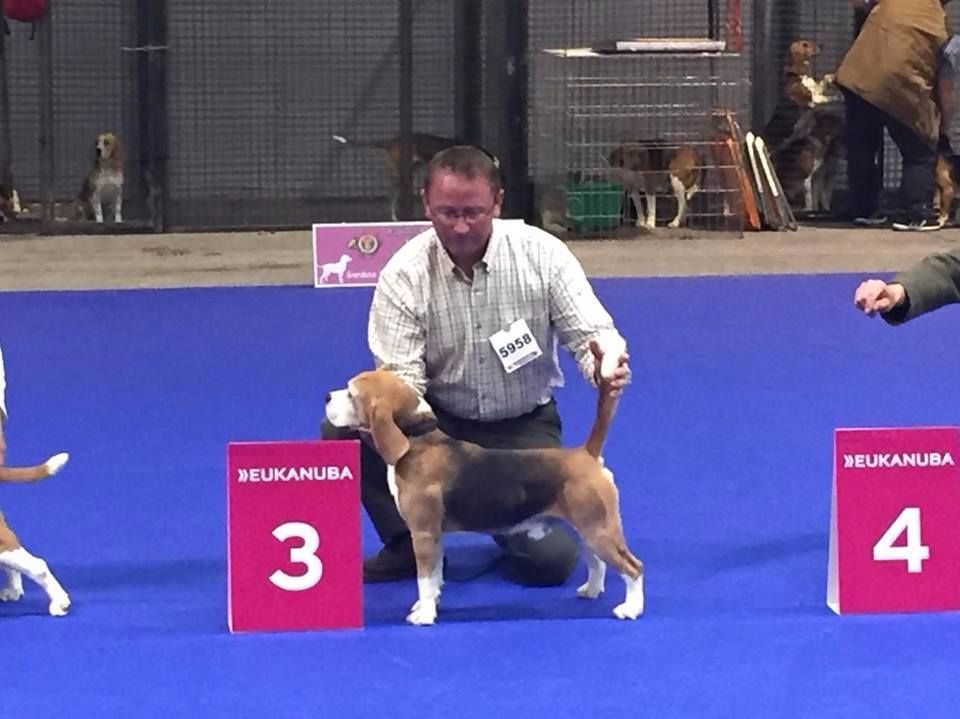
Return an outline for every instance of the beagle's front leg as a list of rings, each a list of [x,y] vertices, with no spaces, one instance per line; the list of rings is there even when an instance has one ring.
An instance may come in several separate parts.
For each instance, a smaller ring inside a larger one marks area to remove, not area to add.
[[[414,553],[416,558],[417,570],[418,599],[413,605],[407,619],[409,623],[422,626],[435,624],[438,605],[443,582],[443,555],[441,530],[438,526],[436,531],[427,530],[411,531]]]

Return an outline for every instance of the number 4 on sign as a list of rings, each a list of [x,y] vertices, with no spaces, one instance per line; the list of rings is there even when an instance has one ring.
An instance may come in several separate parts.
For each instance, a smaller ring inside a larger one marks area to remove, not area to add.
[[[875,561],[906,561],[908,573],[916,574],[922,572],[922,562],[930,558],[930,550],[928,546],[922,544],[921,535],[921,516],[919,507],[908,507],[903,509],[897,517],[873,547],[873,557]],[[894,544],[905,533],[906,535],[905,544]]]

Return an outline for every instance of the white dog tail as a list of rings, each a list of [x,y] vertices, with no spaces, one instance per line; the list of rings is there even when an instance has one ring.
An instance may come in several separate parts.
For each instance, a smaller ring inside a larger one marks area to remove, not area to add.
[[[0,482],[28,482],[40,480],[53,475],[60,471],[69,459],[69,453],[60,453],[51,457],[45,462],[41,464],[27,467],[14,467],[0,466]]]
[[[334,142],[347,146],[364,147],[384,149],[389,145],[389,141],[380,140],[378,141],[363,141],[352,139],[340,134],[332,134],[331,137]]]

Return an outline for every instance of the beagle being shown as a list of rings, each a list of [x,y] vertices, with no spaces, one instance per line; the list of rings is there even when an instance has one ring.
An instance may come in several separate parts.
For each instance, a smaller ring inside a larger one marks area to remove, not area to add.
[[[6,573],[6,582],[0,589],[0,601],[17,601],[23,596],[22,574],[25,574],[45,591],[49,599],[49,614],[55,616],[66,615],[71,603],[68,595],[53,574],[44,560],[28,552],[21,544],[17,536],[7,524],[2,512],[0,512],[0,565]],[[60,471],[69,459],[68,453],[61,453],[49,458],[45,463],[29,467],[14,467],[0,466],[0,482],[25,482],[36,481],[53,475]]]
[[[677,201],[677,212],[669,224],[669,228],[677,228],[683,223],[687,208],[687,203],[700,189],[703,167],[702,159],[695,149],[687,145],[673,146],[661,140],[646,140],[624,143],[614,148],[605,159],[615,175],[622,182],[636,209],[636,226],[654,229],[656,222],[656,195],[670,187]],[[645,200],[645,212],[641,203]]]
[[[388,466],[388,482],[400,513],[410,530],[417,567],[419,597],[406,619],[417,626],[434,624],[443,580],[443,531],[514,533],[525,532],[535,536],[551,518],[560,518],[572,524],[584,541],[589,578],[577,591],[580,597],[596,598],[604,591],[606,564],[614,565],[626,583],[626,599],[614,609],[615,617],[637,619],[644,611],[643,564],[627,549],[621,525],[618,492],[611,472],[604,467],[600,455],[618,400],[600,392],[594,424],[584,445],[574,448],[508,450],[486,449],[472,443],[456,440],[442,432],[428,403],[394,373],[382,369],[360,373],[349,381],[347,389],[331,392],[326,403],[326,417],[333,425],[369,432],[374,446]]]
[[[114,222],[118,223],[122,222],[122,210],[124,175],[124,164],[122,143],[114,133],[106,132],[98,135],[95,145],[95,158],[94,165],[87,176],[76,199],[76,214],[78,219],[94,220],[100,223],[104,222],[103,205],[112,205]]]

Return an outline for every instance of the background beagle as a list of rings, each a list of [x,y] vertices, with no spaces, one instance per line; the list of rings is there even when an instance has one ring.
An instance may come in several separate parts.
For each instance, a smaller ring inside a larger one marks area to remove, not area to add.
[[[654,228],[656,223],[656,194],[670,188],[677,202],[677,213],[668,226],[675,229],[682,224],[686,215],[687,203],[700,189],[704,164],[698,152],[690,145],[672,145],[661,140],[643,140],[623,143],[612,150],[606,159],[614,174],[623,184],[635,207],[638,227]],[[641,197],[645,204],[645,210],[641,203]]]
[[[325,415],[334,426],[369,431],[373,444],[388,466],[388,481],[400,513],[411,532],[418,573],[418,598],[406,620],[417,625],[434,624],[443,580],[442,531],[531,532],[542,531],[541,519],[560,518],[572,524],[584,541],[589,578],[577,591],[580,597],[597,598],[604,589],[606,565],[610,564],[620,571],[626,585],[626,599],[613,610],[616,617],[635,620],[644,611],[643,564],[627,548],[621,525],[618,492],[611,472],[604,467],[600,455],[618,400],[600,393],[596,418],[585,444],[576,448],[493,450],[453,439],[438,429],[432,409],[413,389],[388,370],[363,372],[350,380],[347,388],[329,394]]]
[[[26,575],[44,589],[49,599],[49,614],[55,616],[66,615],[71,603],[68,595],[55,577],[45,561],[27,551],[21,544],[17,536],[7,524],[2,512],[0,512],[0,566],[5,570],[6,582],[0,589],[0,601],[17,601],[23,596],[22,573]],[[43,464],[30,467],[12,467],[0,466],[0,482],[21,482],[34,481],[48,477],[60,471],[70,458],[66,452],[52,456]]]
[[[375,148],[384,152],[388,178],[390,183],[390,216],[393,221],[397,221],[400,202],[400,182],[401,140],[399,136],[383,140],[362,142],[335,133],[332,137],[334,142],[344,145]],[[415,133],[411,136],[413,164],[413,195],[419,195],[419,191],[423,184],[425,167],[435,155],[445,149],[460,144],[457,140],[443,136],[421,133]]]
[[[958,185],[960,185],[960,172],[958,172],[958,163],[957,156],[950,151],[943,149],[938,149],[935,167],[936,187],[934,203],[938,213],[938,221],[941,226],[946,225],[951,219],[953,204],[958,194]]]
[[[94,220],[101,223],[104,221],[103,204],[112,205],[114,223],[122,222],[122,211],[124,176],[124,164],[122,142],[112,131],[99,134],[95,144],[95,159],[94,164],[84,181],[76,201],[76,214],[78,219]]]

